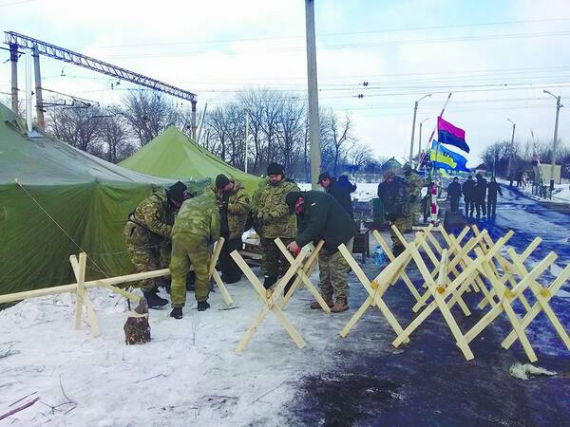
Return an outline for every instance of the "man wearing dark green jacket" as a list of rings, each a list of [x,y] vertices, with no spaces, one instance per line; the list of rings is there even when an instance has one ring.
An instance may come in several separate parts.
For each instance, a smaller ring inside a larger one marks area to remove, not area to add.
[[[348,310],[347,300],[349,293],[349,289],[347,277],[348,264],[338,250],[339,244],[345,244],[349,251],[352,250],[353,240],[356,231],[354,222],[350,216],[335,198],[326,193],[318,191],[309,191],[307,192],[290,192],[286,197],[286,202],[291,212],[295,211],[297,215],[298,231],[295,240],[288,245],[288,249],[295,255],[299,253],[302,247],[311,242],[316,243],[321,240],[325,241],[324,245],[319,254],[320,288],[323,299],[331,308],[331,312],[336,313]],[[309,306],[315,310],[321,307],[316,301]],[[333,294],[336,300],[333,305]]]

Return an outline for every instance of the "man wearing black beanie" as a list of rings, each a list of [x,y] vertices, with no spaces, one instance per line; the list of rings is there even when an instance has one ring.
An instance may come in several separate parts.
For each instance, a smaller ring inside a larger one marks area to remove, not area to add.
[[[273,241],[279,237],[286,245],[293,241],[296,234],[296,219],[294,215],[290,214],[289,209],[285,201],[285,196],[292,191],[299,191],[299,187],[293,180],[286,178],[283,166],[277,163],[270,163],[267,167],[267,178],[254,194],[252,202],[252,210],[255,227],[258,231],[263,252],[262,266],[265,277],[264,286],[267,290],[277,282],[279,276],[284,275],[290,265]],[[284,290],[287,292],[288,286]]]

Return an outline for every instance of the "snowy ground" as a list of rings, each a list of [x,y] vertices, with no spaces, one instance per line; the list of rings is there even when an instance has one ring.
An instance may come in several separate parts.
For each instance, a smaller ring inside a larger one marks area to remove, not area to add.
[[[529,197],[533,198],[535,200],[543,202],[552,203],[557,203],[570,205],[570,183],[566,183],[562,184],[556,184],[552,194],[552,199],[539,197],[532,194],[532,186],[528,185],[526,187],[522,187],[516,188]]]
[[[378,182],[374,183],[356,183],[357,187],[356,191],[351,194],[352,200],[365,201],[369,201],[377,197]],[[299,186],[302,191],[308,191],[312,188],[310,183],[300,183]]]

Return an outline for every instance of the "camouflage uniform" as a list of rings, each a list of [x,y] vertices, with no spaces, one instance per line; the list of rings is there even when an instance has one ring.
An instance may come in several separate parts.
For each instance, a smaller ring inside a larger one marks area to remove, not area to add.
[[[238,181],[231,181],[234,185],[232,189],[229,193],[225,193],[218,189],[215,183],[206,189],[206,192],[215,194],[218,203],[225,202],[227,203],[225,211],[220,210],[222,236],[226,239],[220,255],[219,261],[222,273],[222,279],[227,282],[232,283],[239,281],[241,277],[241,271],[230,256],[231,252],[242,249],[243,244],[242,237],[249,213],[251,208],[249,198],[242,183]],[[223,224],[226,217],[227,219],[227,224]]]
[[[409,220],[410,224],[407,227],[411,229],[412,225],[418,225],[421,212],[421,200],[422,180],[420,176],[412,170],[409,175],[405,176],[405,180],[407,184],[409,189],[410,201],[410,215]]]
[[[406,182],[401,178],[396,176],[392,181],[385,181],[380,184],[378,188],[378,195],[385,207],[386,214],[387,219],[403,234],[411,230],[412,226],[409,198],[409,188]],[[392,250],[396,256],[404,250],[404,245],[390,227],[390,233],[392,241]],[[396,212],[392,213],[388,210],[391,206]]]
[[[136,209],[129,217],[124,229],[124,235],[127,242],[130,258],[137,272],[144,272],[168,267],[170,253],[170,238],[176,210],[168,201],[166,190],[162,190],[154,193],[140,203]],[[145,279],[137,283],[143,292],[149,292],[157,286],[157,279]]]
[[[186,300],[186,278],[189,268],[193,265],[196,277],[195,294],[197,302],[206,301],[209,295],[209,271],[210,255],[209,246],[219,239],[220,233],[219,212],[214,195],[210,192],[184,202],[177,216],[172,232],[172,256],[170,264],[170,269],[172,278],[171,297],[173,307],[184,307]]]
[[[285,177],[278,184],[274,185],[267,179],[258,189],[254,195],[252,208],[254,219],[257,223],[256,228],[260,235],[260,240],[263,252],[262,267],[265,276],[274,277],[284,275],[290,265],[273,240],[279,237],[286,246],[293,241],[296,235],[297,228],[296,215],[289,215],[289,209],[285,201],[285,196],[290,192],[299,190],[297,183]]]
[[[338,250],[331,252],[324,248],[322,248],[318,255],[319,263],[319,277],[320,281],[319,286],[321,295],[333,295],[337,298],[342,297],[348,298],[349,294],[349,287],[347,277],[347,271],[349,271],[349,266],[346,260]],[[352,252],[354,238],[352,238],[345,245],[349,252]]]

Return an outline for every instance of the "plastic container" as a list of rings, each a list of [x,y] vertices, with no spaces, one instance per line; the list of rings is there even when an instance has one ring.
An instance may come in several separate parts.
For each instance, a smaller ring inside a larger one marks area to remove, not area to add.
[[[388,263],[387,262],[386,256],[381,247],[382,246],[377,245],[375,251],[374,256],[375,264],[379,266],[384,266]]]

